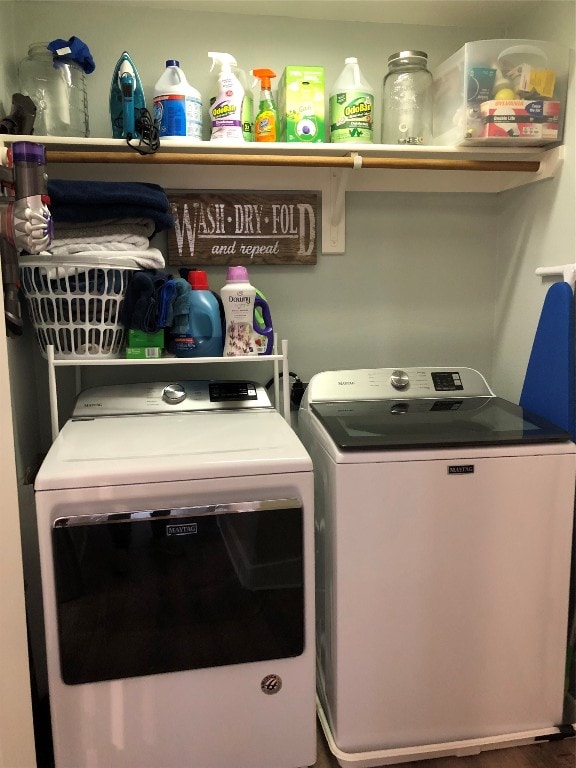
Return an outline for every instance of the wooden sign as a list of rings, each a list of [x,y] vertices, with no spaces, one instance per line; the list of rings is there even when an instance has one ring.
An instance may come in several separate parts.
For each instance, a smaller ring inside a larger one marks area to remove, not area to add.
[[[247,191],[239,193],[201,192],[167,193],[176,225],[168,232],[168,264],[174,266],[267,264],[271,265],[290,264],[304,265],[317,263],[318,194],[307,192],[277,192]]]

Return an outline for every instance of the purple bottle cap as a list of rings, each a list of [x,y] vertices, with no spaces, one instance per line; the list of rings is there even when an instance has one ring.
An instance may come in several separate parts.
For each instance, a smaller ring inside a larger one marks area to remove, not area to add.
[[[33,142],[19,141],[12,144],[12,153],[13,161],[35,163],[39,165],[45,164],[45,146]]]
[[[243,266],[237,266],[233,267],[228,267],[227,274],[227,281],[248,281],[248,274],[247,269]]]

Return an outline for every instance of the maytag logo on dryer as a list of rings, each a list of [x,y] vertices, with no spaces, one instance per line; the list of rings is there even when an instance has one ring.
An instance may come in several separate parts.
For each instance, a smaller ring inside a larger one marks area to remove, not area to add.
[[[475,465],[471,464],[465,465],[448,465],[448,475],[454,475],[473,474],[475,470]]]
[[[166,527],[166,536],[178,536],[195,534],[198,532],[198,528],[197,523],[191,523],[189,524],[168,524]]]

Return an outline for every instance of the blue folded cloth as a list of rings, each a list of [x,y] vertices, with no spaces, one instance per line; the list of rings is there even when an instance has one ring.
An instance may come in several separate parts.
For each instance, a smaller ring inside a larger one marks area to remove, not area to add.
[[[153,333],[160,329],[158,317],[161,290],[170,276],[157,270],[141,270],[134,273],[129,281],[121,309],[120,319],[125,328],[139,330],[149,333]]]
[[[174,280],[170,277],[162,287],[159,294],[158,324],[159,328],[168,328],[171,322],[172,302],[175,290]]]
[[[170,212],[170,205],[164,189],[157,184],[133,182],[117,182],[49,179],[47,187],[50,200],[49,208],[55,222],[77,223],[140,218],[148,218],[154,222],[156,233],[174,227],[174,220]]]
[[[73,36],[69,40],[59,39],[54,40],[47,45],[48,49],[54,54],[54,58],[60,60],[72,60],[79,64],[87,75],[91,73],[95,70],[95,64],[89,48],[80,38]]]
[[[175,336],[182,335],[188,333],[189,325],[190,299],[192,289],[188,281],[181,278],[174,278],[174,292],[172,301],[167,316],[167,323],[166,327],[170,328],[170,332]]]

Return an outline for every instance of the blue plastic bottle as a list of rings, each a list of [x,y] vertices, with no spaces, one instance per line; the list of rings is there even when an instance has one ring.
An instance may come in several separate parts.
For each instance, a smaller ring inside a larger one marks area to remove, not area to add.
[[[221,357],[223,353],[223,344],[222,327],[219,304],[217,299],[209,289],[206,271],[193,270],[188,273],[188,280],[191,286],[189,319],[187,335],[174,338],[174,352],[177,357]]]

